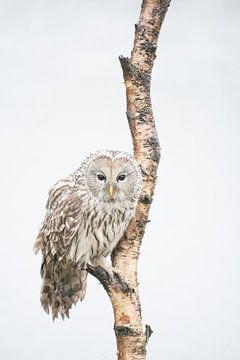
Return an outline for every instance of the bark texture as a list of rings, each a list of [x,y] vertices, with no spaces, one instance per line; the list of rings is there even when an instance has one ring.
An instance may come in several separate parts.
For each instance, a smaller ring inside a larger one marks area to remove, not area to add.
[[[146,345],[152,332],[150,326],[146,325],[145,332],[142,325],[141,308],[138,291],[137,272],[137,265],[140,246],[144,233],[153,196],[156,180],[158,164],[160,159],[160,150],[158,137],[153,116],[150,93],[151,74],[156,52],[159,32],[171,0],[143,0],[139,20],[135,27],[135,37],[130,59],[120,56],[120,61],[126,88],[127,106],[127,116],[132,137],[135,157],[141,166],[143,178],[142,190],[135,217],[131,222],[125,234],[112,255],[112,261],[113,273],[110,274],[108,270],[101,267],[89,267],[88,271],[100,280],[109,295],[113,307],[115,323],[114,327],[117,343],[117,350],[118,360],[146,360]]]

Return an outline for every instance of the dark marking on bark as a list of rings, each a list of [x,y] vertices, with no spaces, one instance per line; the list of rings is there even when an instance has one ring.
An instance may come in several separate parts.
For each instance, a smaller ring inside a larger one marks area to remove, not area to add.
[[[129,58],[125,57],[121,55],[120,57],[119,55],[119,59],[124,75],[124,79],[130,78],[133,72],[132,65]]]
[[[135,84],[144,87],[144,91],[145,94],[146,88],[149,92],[150,88],[150,76],[147,72],[141,71],[135,66],[131,63],[130,59],[126,57],[120,56],[119,59],[122,68],[125,81],[129,79]]]
[[[129,126],[131,127],[132,120],[131,116],[129,112],[126,112],[126,114]]]
[[[154,137],[151,137],[145,140],[144,145],[144,147],[149,147],[149,146],[154,150],[155,148],[159,148],[159,143],[158,138],[153,136]]]
[[[128,285],[128,284],[122,280],[118,273],[114,272],[113,274],[112,283],[114,287],[118,289],[124,293],[129,293],[130,295],[133,291]]]
[[[150,146],[154,148],[155,147],[159,147],[159,142],[157,137],[150,137],[148,141]]]
[[[147,176],[149,175],[143,168],[140,164],[140,167],[142,175]]]
[[[155,54],[157,48],[158,47],[150,42],[145,42],[143,43],[142,43],[140,47],[142,47],[140,48],[146,52],[146,53],[151,54],[149,55]]]
[[[150,112],[150,107],[148,106],[146,107],[145,107],[139,112],[138,119],[138,123],[139,125],[145,123],[147,123],[149,117],[151,110]],[[147,98],[148,102],[150,101],[150,98]]]
[[[146,344],[146,346],[148,342],[151,335],[152,335],[153,331],[151,327],[149,327],[151,326],[146,324],[145,326],[145,330]]]
[[[144,229],[146,225],[147,221],[139,219],[137,220],[136,221],[137,225],[139,228],[143,228]]]
[[[114,326],[114,329],[116,336],[132,336],[134,337],[139,335],[139,334],[128,326]]]
[[[142,310],[140,302],[139,302],[137,306],[137,308],[141,316],[142,316]]]
[[[139,355],[146,355],[146,350],[145,345],[140,346],[136,347],[134,353],[138,354]]]
[[[158,164],[160,161],[161,156],[160,149],[158,150],[160,151],[154,151],[151,155],[151,160],[152,160]]]
[[[147,194],[140,196],[139,201],[144,204],[148,204],[148,205],[152,203],[152,199],[153,200],[151,196]]]

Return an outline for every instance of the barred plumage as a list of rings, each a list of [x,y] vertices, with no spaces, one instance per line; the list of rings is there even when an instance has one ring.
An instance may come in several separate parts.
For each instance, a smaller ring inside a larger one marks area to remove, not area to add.
[[[90,155],[84,162],[79,169],[69,176],[56,183],[50,191],[47,206],[47,212],[33,249],[37,253],[41,248],[43,257],[41,272],[43,280],[41,291],[41,303],[47,313],[52,310],[53,319],[60,314],[63,318],[68,315],[72,304],[85,297],[87,274],[86,268],[88,263],[96,264],[111,253],[124,233],[135,210],[141,186],[141,170],[131,155],[117,151],[100,151]]]

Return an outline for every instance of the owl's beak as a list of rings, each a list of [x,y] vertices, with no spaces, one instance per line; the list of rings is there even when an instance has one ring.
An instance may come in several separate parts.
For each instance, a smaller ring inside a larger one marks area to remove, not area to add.
[[[108,190],[109,195],[112,199],[113,195],[114,190],[112,185],[109,185]]]

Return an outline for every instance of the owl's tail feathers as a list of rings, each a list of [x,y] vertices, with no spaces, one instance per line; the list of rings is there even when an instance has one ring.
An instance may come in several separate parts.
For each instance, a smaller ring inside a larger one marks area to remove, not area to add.
[[[43,276],[43,282],[41,290],[41,303],[45,311],[49,314],[51,309],[53,321],[59,314],[64,320],[65,316],[69,318],[69,311],[74,303],[75,305],[78,300],[83,300],[86,291],[87,277],[87,271],[85,270],[67,269],[69,270],[62,271],[61,274],[55,274],[54,277],[50,275],[52,273],[45,270]]]

